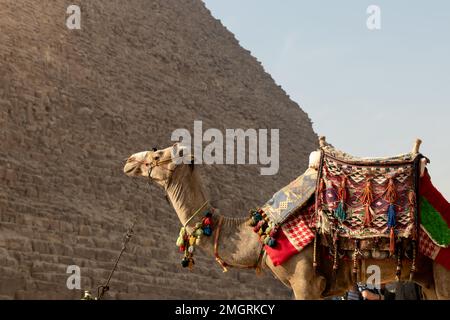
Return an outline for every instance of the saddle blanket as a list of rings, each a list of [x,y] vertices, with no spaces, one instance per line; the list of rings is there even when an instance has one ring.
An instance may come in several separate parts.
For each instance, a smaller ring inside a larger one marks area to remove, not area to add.
[[[419,232],[419,253],[428,257],[450,270],[450,250],[448,241],[449,237],[450,217],[450,204],[432,184],[428,171],[420,181],[420,194],[422,205],[420,214],[422,223]],[[278,233],[275,247],[265,246],[266,251],[275,266],[283,264],[293,256],[300,252],[314,240],[315,234],[312,227],[313,219],[315,208],[314,204],[310,204],[301,209],[297,215],[289,217],[281,227],[281,232]]]
[[[310,168],[305,171],[305,173],[277,192],[273,196],[265,205],[260,208],[264,211],[271,222],[278,225],[283,224],[291,215],[296,210],[304,206],[307,202],[315,193],[317,181],[317,170]]]

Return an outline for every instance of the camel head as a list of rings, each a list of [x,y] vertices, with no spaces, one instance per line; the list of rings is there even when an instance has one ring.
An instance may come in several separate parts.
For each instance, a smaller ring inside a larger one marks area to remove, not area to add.
[[[152,180],[161,186],[167,186],[174,172],[182,169],[192,167],[192,159],[186,147],[182,146],[178,143],[176,143],[172,146],[161,150],[154,148],[150,151],[144,151],[133,154],[127,159],[123,170],[126,175],[132,177],[144,177]]]

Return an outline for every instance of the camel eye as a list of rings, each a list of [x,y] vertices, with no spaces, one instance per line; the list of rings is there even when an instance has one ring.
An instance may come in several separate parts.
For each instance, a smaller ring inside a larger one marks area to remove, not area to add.
[[[159,156],[155,156],[154,159],[155,160],[157,161],[161,158]]]

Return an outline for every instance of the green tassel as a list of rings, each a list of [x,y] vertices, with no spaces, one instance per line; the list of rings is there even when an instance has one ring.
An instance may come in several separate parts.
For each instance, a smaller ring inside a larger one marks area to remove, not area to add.
[[[347,213],[345,211],[344,207],[344,203],[342,202],[341,201],[338,207],[335,212],[335,217],[341,221],[341,222],[345,221],[347,217]]]

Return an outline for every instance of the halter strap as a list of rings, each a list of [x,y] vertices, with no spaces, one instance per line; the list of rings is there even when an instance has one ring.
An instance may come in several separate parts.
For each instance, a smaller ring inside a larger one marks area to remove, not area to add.
[[[165,159],[158,160],[154,160],[150,163],[150,167],[153,168],[159,166],[163,164],[169,163],[176,159],[180,159],[184,158],[184,156],[172,157],[171,156]],[[194,158],[191,154],[191,160],[195,159]]]

